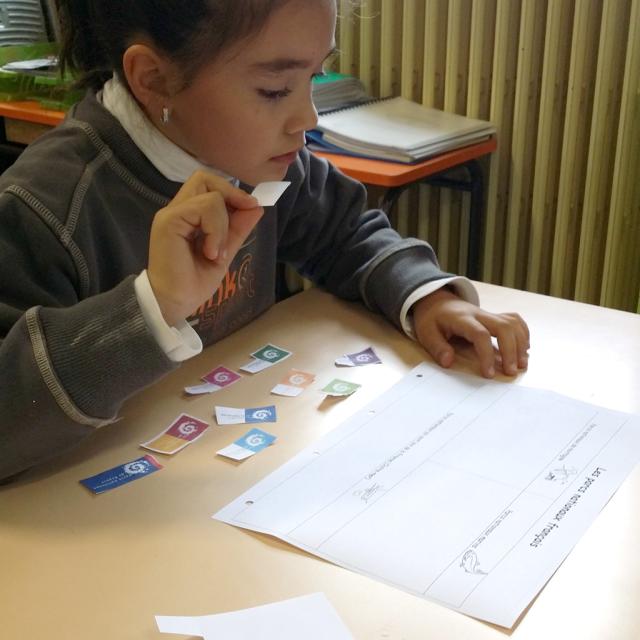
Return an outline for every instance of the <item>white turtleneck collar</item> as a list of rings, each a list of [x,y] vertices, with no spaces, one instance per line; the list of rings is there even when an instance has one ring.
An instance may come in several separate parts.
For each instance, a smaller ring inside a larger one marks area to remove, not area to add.
[[[183,183],[197,170],[204,170],[231,180],[232,178],[226,174],[202,163],[172,142],[152,123],[116,74],[106,82],[98,96],[103,105],[121,124],[136,145],[161,174],[171,181]]]

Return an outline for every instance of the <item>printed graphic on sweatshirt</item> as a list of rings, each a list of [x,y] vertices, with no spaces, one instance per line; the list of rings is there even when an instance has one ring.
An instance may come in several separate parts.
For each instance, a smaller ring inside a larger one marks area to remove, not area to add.
[[[197,329],[199,334],[204,336],[210,333],[224,307],[232,300],[242,297],[246,299],[253,299],[256,293],[255,286],[254,258],[252,253],[247,253],[236,268],[230,268],[217,289],[209,300],[199,307],[189,320]]]

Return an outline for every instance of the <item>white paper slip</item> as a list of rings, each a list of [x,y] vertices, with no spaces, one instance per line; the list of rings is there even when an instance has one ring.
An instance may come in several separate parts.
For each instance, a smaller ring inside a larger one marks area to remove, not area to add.
[[[255,455],[254,451],[247,449],[234,443],[217,451],[217,455],[220,455],[234,460],[241,461]]]
[[[262,360],[255,358],[238,368],[241,370],[248,373],[257,373],[272,366],[272,363]]]
[[[509,628],[539,592],[640,459],[640,417],[586,404],[552,392],[439,370],[425,363],[419,366],[388,391],[214,515],[217,520],[272,535],[330,561],[464,613]]]
[[[308,640],[354,640],[352,636],[324,594],[317,593],[243,610],[205,616],[155,616],[159,632],[196,636],[200,636],[208,640],[220,639],[229,640]]]
[[[291,183],[287,181],[277,181],[273,182],[264,182],[257,185],[251,193],[258,201],[259,205],[265,207],[270,206],[274,206],[278,200]]]
[[[204,383],[199,385],[189,386],[184,388],[185,393],[189,395],[201,395],[211,393],[220,390],[221,387],[218,385],[210,383]]]

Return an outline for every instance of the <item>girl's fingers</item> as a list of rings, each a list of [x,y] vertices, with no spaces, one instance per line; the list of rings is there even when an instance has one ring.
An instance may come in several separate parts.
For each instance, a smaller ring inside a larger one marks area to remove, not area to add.
[[[490,332],[485,325],[472,316],[466,316],[462,320],[460,325],[453,328],[454,334],[463,338],[472,344],[479,360],[481,372],[484,377],[491,378],[495,376],[495,353]]]
[[[252,196],[234,185],[226,179],[216,175],[202,171],[196,171],[182,186],[172,201],[172,204],[179,204],[189,200],[195,196],[213,192],[217,192],[221,194],[226,204],[233,209],[242,209],[253,208],[257,206],[257,200]]]

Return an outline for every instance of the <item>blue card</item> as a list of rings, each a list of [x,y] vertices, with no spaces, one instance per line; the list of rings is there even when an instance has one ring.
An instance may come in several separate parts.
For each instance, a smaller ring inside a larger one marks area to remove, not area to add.
[[[118,466],[86,479],[80,480],[80,483],[96,494],[102,493],[150,474],[163,468],[152,455],[147,455],[130,462]]]
[[[275,441],[276,437],[261,430],[256,428],[254,428],[233,443],[239,446],[256,453],[267,447]]]
[[[248,409],[245,409],[245,423],[252,423],[276,422],[276,409],[275,405],[268,406]]]

